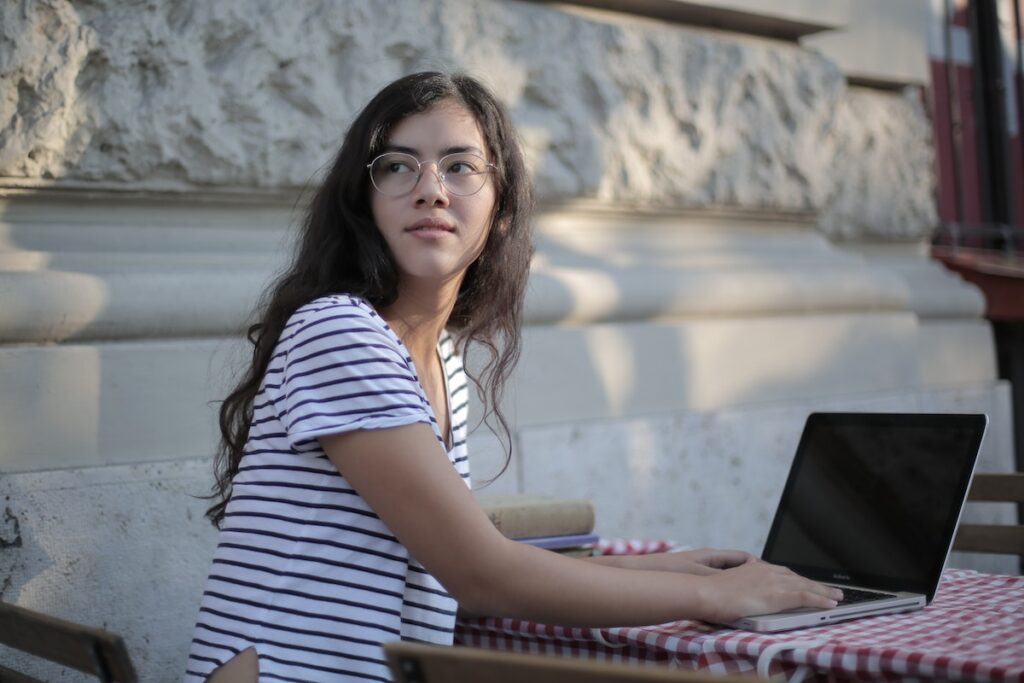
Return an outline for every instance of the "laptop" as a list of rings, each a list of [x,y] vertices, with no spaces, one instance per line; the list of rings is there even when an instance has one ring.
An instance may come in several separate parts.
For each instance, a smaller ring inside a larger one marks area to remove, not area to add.
[[[803,609],[745,617],[729,625],[742,629],[771,632],[828,624],[856,618],[918,610],[933,600],[950,550],[987,425],[985,414],[915,414],[813,413],[808,418],[762,554],[763,560],[787,567],[805,577],[842,588],[845,600],[833,609]]]

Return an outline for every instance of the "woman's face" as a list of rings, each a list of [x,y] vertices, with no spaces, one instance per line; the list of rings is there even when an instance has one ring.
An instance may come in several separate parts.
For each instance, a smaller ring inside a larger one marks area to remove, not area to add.
[[[388,196],[371,187],[371,210],[377,226],[392,251],[399,270],[400,285],[436,286],[449,282],[460,282],[466,270],[482,252],[494,214],[496,193],[493,173],[482,176],[483,185],[477,193],[467,196],[454,195],[439,179],[437,162],[448,154],[469,152],[491,162],[486,142],[474,116],[463,104],[445,99],[423,112],[407,116],[393,130],[384,152],[401,152],[416,158],[422,163],[422,174],[411,191],[399,197]],[[452,179],[450,184],[457,187],[456,174],[470,171],[469,165],[446,163],[444,169]],[[409,172],[405,166],[392,165],[396,172]]]

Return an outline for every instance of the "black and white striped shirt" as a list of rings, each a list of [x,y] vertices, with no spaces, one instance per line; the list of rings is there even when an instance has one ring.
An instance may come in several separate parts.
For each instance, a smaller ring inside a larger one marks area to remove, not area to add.
[[[254,404],[254,420],[233,488],[192,642],[186,681],[204,680],[214,669],[245,648],[256,648],[262,681],[390,680],[380,644],[397,639],[451,644],[457,604],[406,550],[327,458],[316,437],[362,429],[380,429],[420,422],[431,424],[442,450],[445,444],[407,348],[366,301],[349,295],[334,295],[315,300],[296,311],[284,328]],[[448,383],[452,447],[447,456],[469,486],[466,434],[468,386],[451,338],[445,333],[438,344]]]

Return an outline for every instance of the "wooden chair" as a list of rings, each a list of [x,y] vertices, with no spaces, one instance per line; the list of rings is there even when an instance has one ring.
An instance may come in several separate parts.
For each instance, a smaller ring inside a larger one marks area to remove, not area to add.
[[[457,646],[453,647],[435,646],[402,642],[394,642],[383,646],[396,683],[520,683],[527,681],[535,683],[738,683],[749,680],[722,676],[702,672],[614,663],[607,663],[563,657],[514,653]]]
[[[123,639],[117,635],[103,630],[74,623],[16,606],[0,602],[0,643],[42,659],[90,674],[105,682],[133,683],[138,680],[128,655]],[[0,665],[0,681],[7,683],[43,683],[37,679]]]
[[[958,551],[1003,554],[1015,554],[1024,558],[1024,525],[1019,522],[1015,525],[975,524],[961,524],[956,535],[953,548]],[[976,474],[968,494],[968,501],[1024,503],[1024,473]]]

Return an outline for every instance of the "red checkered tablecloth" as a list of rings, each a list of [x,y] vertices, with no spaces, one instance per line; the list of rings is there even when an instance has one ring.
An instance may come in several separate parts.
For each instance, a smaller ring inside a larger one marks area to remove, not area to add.
[[[719,627],[689,620],[636,628],[567,628],[511,619],[486,618],[460,621],[456,629],[457,644],[515,651],[563,655],[602,660],[659,663],[670,666],[724,673],[744,673],[781,674],[792,680],[883,680],[928,679],[987,682],[1024,681],[1024,577],[981,574],[970,570],[946,570],[935,601],[922,610],[906,614],[865,618],[828,626],[800,629],[772,635]],[[663,541],[606,541],[599,547],[605,553],[632,554],[663,551],[673,545]]]

